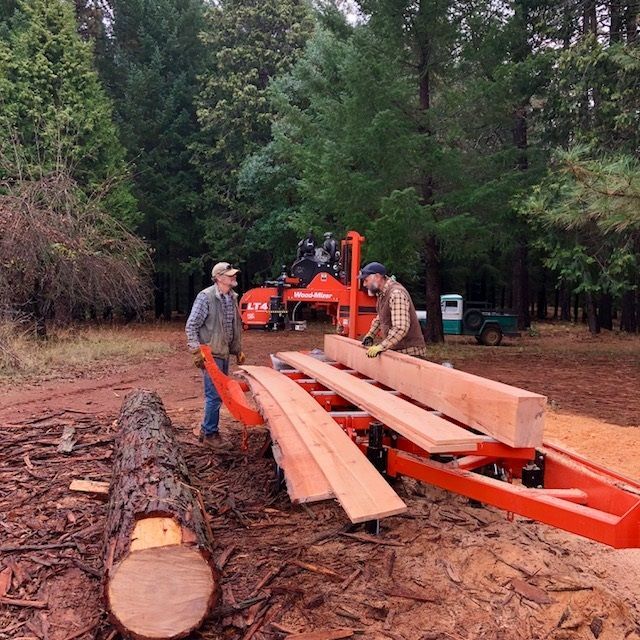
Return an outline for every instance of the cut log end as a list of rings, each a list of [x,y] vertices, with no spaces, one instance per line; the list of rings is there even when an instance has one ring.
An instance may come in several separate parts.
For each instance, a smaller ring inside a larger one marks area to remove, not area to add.
[[[127,634],[136,638],[144,639],[184,637],[199,626],[207,615],[217,591],[213,569],[201,551],[196,546],[172,545],[168,546],[156,546],[131,552],[113,569],[107,590],[107,597],[110,610],[120,627],[126,630]]]

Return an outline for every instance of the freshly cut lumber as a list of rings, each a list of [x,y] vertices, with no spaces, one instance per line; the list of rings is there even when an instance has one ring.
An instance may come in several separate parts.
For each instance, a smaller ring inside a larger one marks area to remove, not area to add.
[[[262,383],[248,374],[246,379],[269,428],[274,448],[274,456],[277,462],[284,472],[287,489],[291,502],[295,504],[330,499],[334,497],[331,487],[324,473],[309,451],[290,420]]]
[[[108,495],[109,491],[109,483],[107,482],[75,479],[70,482],[69,488],[71,491],[91,493],[102,495]]]
[[[313,398],[294,381],[272,369],[267,367],[245,366],[244,370],[247,376],[261,383],[286,416],[318,466],[322,469],[333,493],[353,523],[363,522],[382,518],[404,512],[407,508],[404,503],[341,428]]]
[[[475,429],[513,447],[536,447],[542,445],[546,397],[511,386],[392,351],[385,352],[375,359],[368,358],[359,341],[335,335],[326,335],[324,345],[327,356],[402,393],[407,396],[467,426]]]
[[[370,414],[420,447],[431,453],[461,451],[475,451],[483,437],[475,435],[464,429],[408,401],[392,395],[388,392],[316,359],[298,352],[283,352],[276,354],[279,358],[316,379],[322,384]]]
[[[210,530],[199,497],[191,488],[185,463],[179,452],[171,423],[157,394],[147,391],[137,390],[128,395],[123,404],[119,417],[105,539],[104,562],[104,587],[107,606],[111,619],[124,636],[141,640],[182,638],[190,634],[201,625],[218,598],[219,582],[212,553]]]

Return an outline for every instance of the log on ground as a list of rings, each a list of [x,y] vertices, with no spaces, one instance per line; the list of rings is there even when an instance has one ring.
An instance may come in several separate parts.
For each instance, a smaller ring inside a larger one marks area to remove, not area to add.
[[[212,551],[210,530],[195,490],[191,488],[186,465],[179,451],[172,425],[157,394],[141,389],[127,395],[118,418],[119,430],[116,440],[113,472],[105,538],[104,563],[104,586],[107,608],[114,623],[125,636],[139,640],[179,638],[188,635],[200,626],[218,599],[219,583]]]

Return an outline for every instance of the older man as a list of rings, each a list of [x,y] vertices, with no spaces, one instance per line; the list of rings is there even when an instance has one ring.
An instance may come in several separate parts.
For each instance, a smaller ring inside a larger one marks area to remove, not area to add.
[[[230,354],[235,355],[238,364],[242,365],[246,359],[241,347],[242,335],[242,324],[237,300],[238,296],[233,290],[237,285],[236,275],[240,272],[227,262],[219,262],[212,269],[212,285],[199,293],[195,300],[185,328],[188,348],[193,355],[195,366],[203,369],[204,391],[205,397],[204,414],[199,435],[199,441],[209,444],[219,441],[219,414],[222,401],[215,386],[204,368],[204,360],[200,350],[200,345],[209,345],[218,368],[224,373],[228,375]]]
[[[402,285],[388,276],[386,268],[378,262],[372,262],[362,268],[358,277],[369,292],[377,297],[376,307],[377,315],[374,319],[368,332],[362,342],[368,348],[367,355],[372,358],[376,357],[383,351],[392,350],[426,360],[427,354],[425,342],[414,305],[408,292]],[[377,345],[373,344],[378,332],[382,338],[381,342]]]

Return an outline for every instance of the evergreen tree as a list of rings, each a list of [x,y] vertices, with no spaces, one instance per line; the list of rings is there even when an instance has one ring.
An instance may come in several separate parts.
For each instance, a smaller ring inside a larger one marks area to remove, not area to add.
[[[623,309],[621,324],[623,330],[638,331],[637,308],[633,302],[638,284],[638,268],[640,263],[640,164],[636,159],[616,156],[612,157],[602,156],[596,160],[584,148],[557,154],[554,170],[534,190],[524,207],[532,223],[539,231],[538,244],[544,251],[547,266],[556,274],[560,282],[584,298],[589,330],[597,334],[601,328],[612,329],[612,304],[621,304]]]
[[[369,22],[352,29],[334,17],[316,32],[305,53],[289,75],[276,80],[272,99],[277,111],[271,144],[244,166],[242,178],[253,177],[258,200],[277,206],[278,216],[287,210],[282,197],[279,206],[266,196],[265,189],[275,188],[293,204],[288,206],[299,214],[292,220],[299,230],[317,223],[340,233],[355,227],[368,237],[367,258],[382,260],[407,283],[419,282],[427,264],[427,304],[434,319],[431,340],[441,338],[439,295],[445,260],[461,262],[460,245],[465,246],[467,260],[484,252],[482,239],[490,243],[490,231],[469,208],[472,188],[481,177],[470,172],[479,168],[472,149],[464,149],[456,133],[444,129],[452,123],[451,112],[457,109],[438,77],[449,67],[448,57],[459,27],[445,6],[416,7],[407,5],[404,14],[385,3],[367,3],[371,16]],[[428,86],[421,82],[413,38],[424,39],[437,32],[435,43],[443,49],[431,49]],[[407,37],[404,21],[420,31]],[[415,17],[413,10],[426,12]]]
[[[197,129],[194,101],[198,74],[204,69],[203,48],[199,35],[203,27],[203,0],[112,0],[111,34],[106,46],[106,55],[100,60],[103,76],[115,103],[117,119],[127,150],[128,160],[134,167],[135,192],[143,218],[141,230],[153,246],[156,271],[156,314],[170,317],[171,311],[189,303],[195,284],[192,275],[189,292],[182,286],[192,257],[196,257],[190,272],[200,273],[199,252],[201,248],[197,233],[195,218],[198,212],[201,187],[198,175],[191,163],[191,146]]]
[[[257,221],[260,211],[251,207],[238,193],[239,170],[244,160],[269,142],[274,110],[268,98],[268,87],[272,79],[287,72],[300,54],[313,28],[312,14],[306,0],[221,0],[208,10],[206,27],[203,37],[207,50],[207,62],[198,99],[198,116],[202,132],[195,148],[194,160],[204,182],[207,208],[204,220],[204,235],[212,257],[248,260],[244,273],[257,271],[271,261],[267,255],[257,253],[257,247],[247,242],[246,233]]]
[[[623,329],[637,330],[638,305],[635,293],[640,246],[637,235],[637,217],[633,212],[637,204],[639,172],[636,156],[640,144],[638,115],[640,111],[638,46],[637,3],[599,3],[592,1],[566,14],[566,31],[562,47],[553,50],[555,72],[548,87],[539,97],[538,133],[555,152],[555,161],[524,207],[536,228],[542,227],[538,243],[547,255],[547,261],[563,285],[584,300],[590,330],[595,333],[602,328],[612,328],[614,306],[619,303],[623,309]]]
[[[62,168],[68,170],[75,181],[87,192],[109,188],[108,206],[123,220],[133,224],[136,218],[136,205],[128,184],[122,180],[125,173],[124,151],[118,140],[118,131],[112,120],[112,105],[105,93],[93,65],[93,53],[90,45],[82,41],[77,33],[73,7],[67,0],[20,0],[5,38],[0,39],[0,95],[3,99],[0,114],[0,175],[5,178],[37,177]]]

